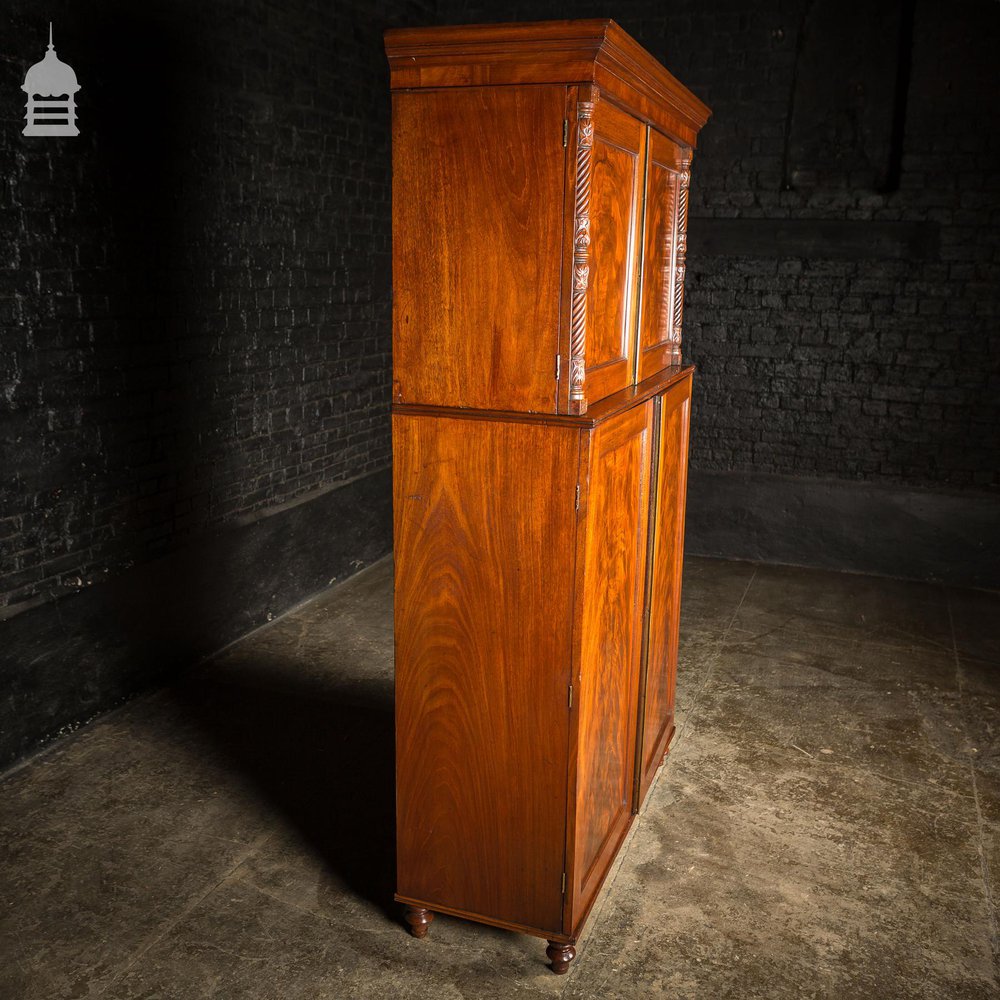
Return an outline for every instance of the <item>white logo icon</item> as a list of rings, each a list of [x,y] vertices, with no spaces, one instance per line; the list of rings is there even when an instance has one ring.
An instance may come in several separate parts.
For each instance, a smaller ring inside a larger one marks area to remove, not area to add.
[[[48,49],[43,59],[29,68],[21,89],[28,94],[26,116],[27,124],[23,131],[24,136],[76,136],[80,134],[76,124],[75,94],[81,89],[73,69],[57,57],[52,40],[52,26],[50,21]]]

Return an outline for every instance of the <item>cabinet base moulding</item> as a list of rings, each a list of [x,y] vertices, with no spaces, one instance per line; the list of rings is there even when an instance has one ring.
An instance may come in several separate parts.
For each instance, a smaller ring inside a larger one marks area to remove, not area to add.
[[[495,927],[562,943],[574,943],[577,938],[554,931],[496,919],[488,916],[428,901],[416,900],[396,893],[394,899],[405,906],[405,920],[410,923],[410,913],[416,911],[430,914],[431,920],[435,912]]]

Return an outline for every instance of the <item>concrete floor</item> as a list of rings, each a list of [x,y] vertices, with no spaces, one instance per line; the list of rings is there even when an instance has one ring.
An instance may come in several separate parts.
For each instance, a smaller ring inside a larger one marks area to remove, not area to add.
[[[804,570],[690,559],[686,570],[677,740],[640,820],[595,910],[569,976],[555,977],[545,967],[543,941],[439,916],[424,942],[407,936],[392,901],[391,570],[385,561],[237,645],[172,688],[136,701],[63,740],[0,780],[0,997],[9,1000],[73,998],[546,998],[965,998],[998,996],[996,886],[1000,846],[1000,595]]]

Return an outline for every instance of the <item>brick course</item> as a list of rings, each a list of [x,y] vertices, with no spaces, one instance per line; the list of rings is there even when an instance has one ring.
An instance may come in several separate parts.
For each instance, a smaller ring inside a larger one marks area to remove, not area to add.
[[[690,231],[696,233],[700,218],[823,219],[939,224],[939,259],[828,260],[819,258],[688,255],[685,357],[697,365],[690,463],[696,469],[828,477],[939,488],[988,488],[1000,485],[1000,337],[996,320],[1000,298],[1000,131],[995,93],[995,53],[1000,50],[1000,6],[966,0],[947,5],[917,0],[900,188],[883,195],[832,174],[811,191],[782,190],[783,153],[797,39],[807,5],[803,0],[773,0],[752,4],[729,0],[625,0],[610,7],[596,2],[484,4],[478,0],[446,0],[438,6],[450,23],[612,16],[714,110],[694,160]]]
[[[89,585],[218,529],[389,463],[389,106],[381,31],[390,24],[607,16],[606,3],[487,4],[458,0],[326,4],[315,0],[135,4],[106,0],[87,10],[61,0],[43,14],[21,0],[5,9],[0,58],[0,432],[4,471],[0,483],[0,605],[14,609]],[[837,219],[936,223],[941,229],[937,259],[842,260],[691,255],[684,349],[699,367],[692,446],[693,468],[842,478],[952,489],[996,487],[1000,459],[1000,339],[996,331],[1000,277],[1000,137],[994,88],[994,53],[1000,50],[1000,6],[961,0],[946,7],[918,0],[900,190],[884,195],[843,183],[806,192],[781,190],[785,124],[804,0],[772,0],[751,6],[736,0],[622,0],[609,12],[714,108],[693,170],[692,232],[701,218]],[[80,76],[79,139],[23,138],[23,73],[44,51],[47,18],[54,20],[56,49]]]
[[[28,2],[4,11],[0,65],[0,326],[0,439],[4,456],[0,500],[1,607],[80,589],[234,521],[388,465],[390,332],[389,99],[381,31],[392,23],[426,23],[434,18],[430,1],[329,5],[315,1],[194,4],[165,0],[140,7],[110,0],[85,11],[65,1],[41,14]],[[24,70],[44,54],[50,16],[58,54],[78,72],[79,139],[22,137]]]

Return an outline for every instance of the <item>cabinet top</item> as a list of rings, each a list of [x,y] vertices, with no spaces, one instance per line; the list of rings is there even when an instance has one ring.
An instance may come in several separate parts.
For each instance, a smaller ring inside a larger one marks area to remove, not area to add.
[[[392,90],[524,84],[592,84],[639,116],[692,146],[711,113],[708,107],[683,86],[661,64],[610,18],[523,23],[391,29],[384,33]]]

